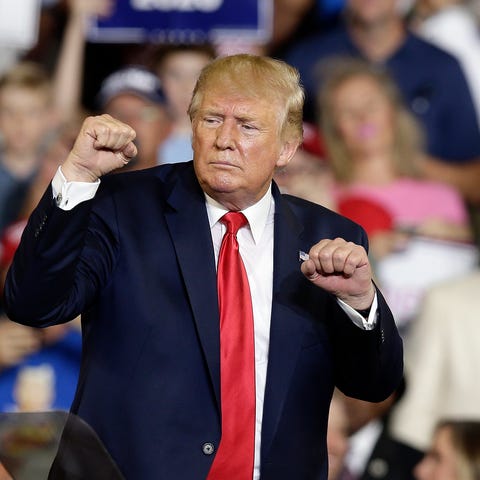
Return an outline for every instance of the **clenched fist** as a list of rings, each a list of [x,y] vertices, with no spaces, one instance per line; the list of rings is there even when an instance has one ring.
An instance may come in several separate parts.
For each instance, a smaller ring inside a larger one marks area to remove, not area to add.
[[[104,115],[89,117],[85,120],[77,137],[73,147],[62,167],[62,172],[68,181],[94,182],[102,176],[129,163],[137,154],[137,148],[133,142],[136,135],[135,131],[129,126],[104,113]]]
[[[375,288],[372,281],[372,272],[367,253],[363,247],[340,238],[333,239],[324,239],[312,246],[309,252],[309,258],[302,263],[301,268],[302,272],[311,282],[329,292],[355,309],[362,310],[371,307],[375,294]]]

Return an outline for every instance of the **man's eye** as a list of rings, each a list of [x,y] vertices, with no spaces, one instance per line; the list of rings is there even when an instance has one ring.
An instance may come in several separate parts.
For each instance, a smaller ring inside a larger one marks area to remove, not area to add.
[[[253,131],[256,130],[256,127],[250,124],[242,124],[242,128],[245,130],[249,131]]]
[[[205,123],[210,124],[214,124],[219,122],[219,119],[214,117],[205,117],[204,120]]]

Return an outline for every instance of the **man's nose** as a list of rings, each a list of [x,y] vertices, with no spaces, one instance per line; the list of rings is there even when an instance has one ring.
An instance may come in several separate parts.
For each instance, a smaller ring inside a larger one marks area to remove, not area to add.
[[[236,135],[235,125],[228,121],[224,121],[216,130],[216,146],[220,149],[235,149]]]

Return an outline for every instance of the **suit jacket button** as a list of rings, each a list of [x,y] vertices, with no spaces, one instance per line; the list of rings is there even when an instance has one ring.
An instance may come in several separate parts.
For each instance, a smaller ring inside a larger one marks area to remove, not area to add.
[[[384,459],[380,458],[375,458],[370,461],[368,468],[368,472],[371,476],[371,477],[376,479],[387,478],[389,468],[388,463]]]
[[[203,443],[202,450],[205,455],[211,455],[214,453],[215,449],[214,444],[209,442]]]

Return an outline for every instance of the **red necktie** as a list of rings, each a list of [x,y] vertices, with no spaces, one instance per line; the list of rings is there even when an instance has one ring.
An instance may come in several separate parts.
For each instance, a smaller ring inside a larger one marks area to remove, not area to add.
[[[222,434],[219,447],[207,480],[251,480],[253,473],[255,425],[255,400],[254,343],[253,318],[251,296],[246,271],[240,255],[236,236],[238,229],[248,223],[244,215],[239,212],[229,212],[222,217],[221,222],[226,225],[227,230],[223,238],[218,260],[217,279],[220,315],[220,353]]]

